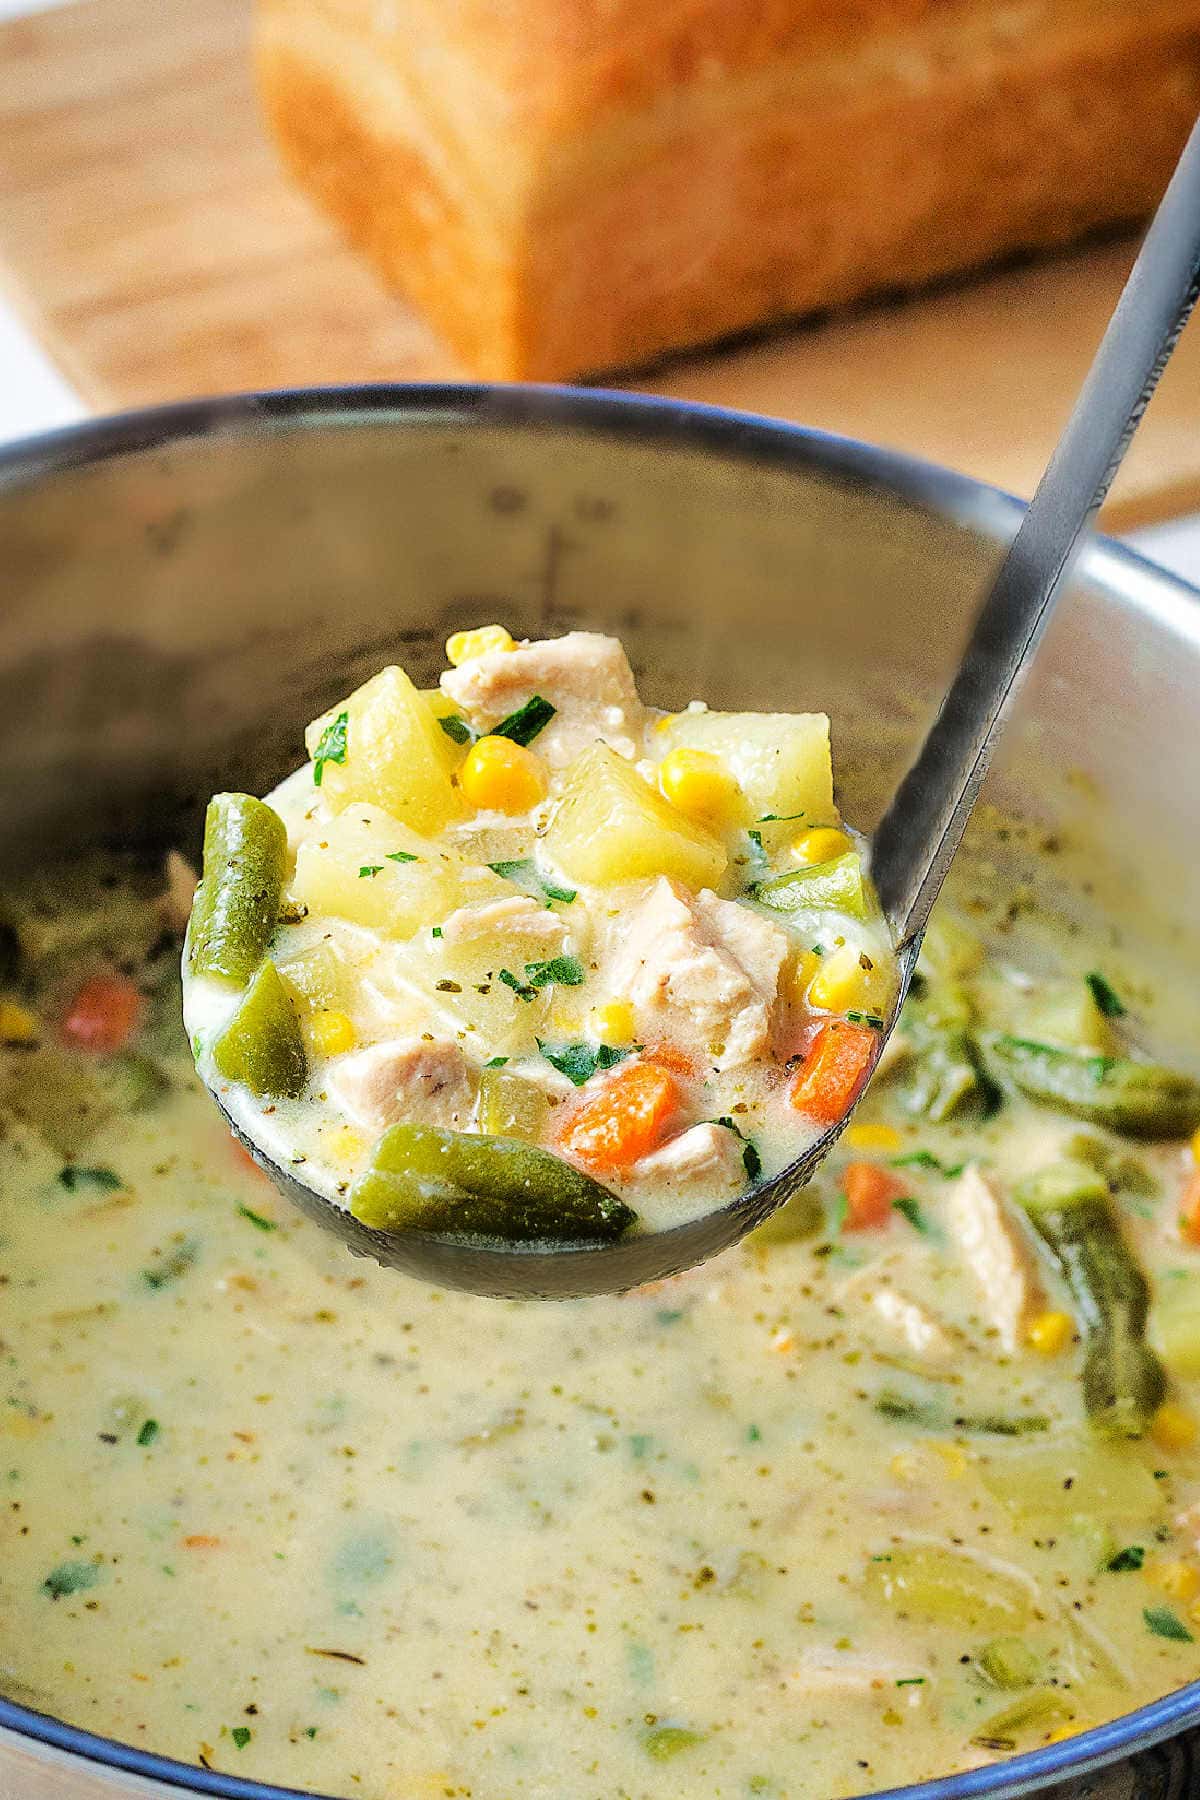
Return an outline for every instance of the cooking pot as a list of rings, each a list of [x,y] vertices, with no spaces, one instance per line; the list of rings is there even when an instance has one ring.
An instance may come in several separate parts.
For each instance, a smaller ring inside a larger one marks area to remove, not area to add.
[[[389,659],[431,681],[449,629],[500,619],[520,636],[597,626],[626,640],[647,701],[666,706],[698,693],[717,705],[791,709],[826,705],[833,714],[846,811],[869,828],[928,722],[976,599],[1019,517],[1019,503],[973,481],[886,451],[768,421],[674,402],[574,390],[427,387],[351,389],[228,398],[91,423],[0,452],[0,863],[7,869],[84,841],[197,848],[203,801],[216,786],[268,787],[300,756],[300,726]],[[1108,910],[1145,963],[1169,957],[1182,1037],[1200,969],[1200,596],[1120,547],[1097,542],[1058,613],[989,782],[989,798],[1037,826],[989,839],[996,880],[1017,884],[1031,837],[1055,834],[1064,908]],[[1180,1800],[1200,1793],[1200,1682],[1122,1719],[1031,1755],[904,1790],[909,1800],[1043,1794],[1109,1800]],[[106,1800],[132,1795],[278,1800],[283,1791],[158,1758],[0,1699],[0,1800]]]

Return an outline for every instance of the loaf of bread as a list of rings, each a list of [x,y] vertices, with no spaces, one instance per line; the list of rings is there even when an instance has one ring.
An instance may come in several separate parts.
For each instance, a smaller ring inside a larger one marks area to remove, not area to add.
[[[549,379],[629,365],[770,321],[937,279],[1018,250],[1050,246],[1149,212],[1200,108],[1200,0],[257,0],[257,63],[265,109],[288,165],[383,274],[422,308],[471,372],[494,379]]]

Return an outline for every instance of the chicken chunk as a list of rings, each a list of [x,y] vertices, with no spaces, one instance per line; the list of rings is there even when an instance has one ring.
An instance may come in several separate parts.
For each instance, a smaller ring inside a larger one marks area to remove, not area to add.
[[[477,1088],[476,1075],[459,1045],[451,1040],[410,1037],[386,1041],[338,1059],[331,1070],[328,1081],[330,1095],[361,1128],[376,1132],[402,1120],[461,1129],[468,1126]]]
[[[789,940],[780,928],[743,907],[705,891],[694,898],[667,878],[660,878],[637,910],[622,921],[621,939],[607,972],[607,992],[632,1003],[638,1039],[649,1043],[664,1039],[720,1070],[735,1069],[770,1054],[773,1009]]]
[[[1002,1197],[975,1164],[969,1165],[948,1193],[944,1209],[945,1224],[977,1284],[985,1313],[996,1329],[1005,1352],[1013,1352],[1023,1340],[1030,1319],[1045,1306],[1045,1295],[1036,1268],[1032,1248],[1019,1222],[1010,1213]]]
[[[726,1195],[745,1186],[746,1176],[741,1143],[729,1129],[714,1122],[706,1122],[689,1128],[637,1162],[630,1171],[634,1177],[670,1181],[672,1192],[697,1191],[717,1197]]]
[[[646,717],[624,649],[617,639],[593,632],[573,631],[559,638],[520,643],[513,651],[491,651],[471,658],[440,676],[441,689],[483,729],[491,728],[537,693],[557,708],[556,717],[537,735],[536,749],[553,767],[565,766],[599,737],[628,759],[641,755]]]
[[[910,1663],[898,1663],[888,1658],[854,1654],[832,1649],[805,1652],[788,1678],[788,1687],[813,1698],[823,1697],[831,1701],[879,1695],[894,1701],[897,1685],[901,1681],[910,1681],[917,1687],[926,1685],[929,1673]]]
[[[510,935],[526,944],[533,939],[547,949],[561,949],[566,929],[563,919],[527,895],[512,895],[477,906],[460,908],[449,915],[442,926],[442,940],[449,947],[499,935]]]
[[[880,1322],[885,1325],[898,1345],[932,1366],[941,1367],[952,1361],[959,1347],[953,1334],[929,1308],[911,1296],[894,1278],[905,1266],[901,1259],[886,1259],[883,1263],[867,1268],[844,1283],[841,1294],[843,1302],[851,1297],[870,1308]]]

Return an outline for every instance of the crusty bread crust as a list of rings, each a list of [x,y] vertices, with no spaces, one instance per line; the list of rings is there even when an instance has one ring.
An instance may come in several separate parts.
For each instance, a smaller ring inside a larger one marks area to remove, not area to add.
[[[1045,247],[1150,211],[1200,107],[1200,0],[1041,0],[1018,9],[983,0],[627,0],[459,0],[258,0],[257,61],[263,103],[288,165],[392,284],[410,294],[474,372],[494,379],[547,379],[629,364],[769,321],[890,289],[905,289],[1019,249]]]

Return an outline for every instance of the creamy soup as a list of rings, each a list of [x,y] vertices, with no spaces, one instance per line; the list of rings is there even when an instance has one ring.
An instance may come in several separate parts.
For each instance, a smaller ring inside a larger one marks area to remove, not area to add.
[[[738,1250],[649,1292],[566,1304],[502,1303],[438,1291],[356,1260],[289,1210],[235,1146],[195,1076],[177,1017],[181,868],[164,902],[152,882],[113,865],[22,885],[6,902],[0,1001],[0,1690],[92,1730],[217,1770],[368,1800],[769,1796],[821,1800],[982,1764],[1109,1718],[1200,1676],[1200,1179],[1188,1137],[1200,1118],[1196,1085],[1142,1060],[1151,996],[1084,940],[1065,940],[1054,982],[1009,966],[990,903],[936,924],[901,1038],[813,1187]]]
[[[644,706],[620,642],[593,632],[517,644],[501,626],[454,634],[440,689],[423,693],[391,666],[308,727],[309,762],[266,798],[220,794],[208,809],[204,862],[185,958],[185,1009],[198,1065],[246,1136],[320,1192],[375,1228],[584,1244],[678,1224],[724,1204],[793,1161],[851,1106],[873,1065],[897,992],[895,961],[859,843],[840,825],[826,714],[712,713],[699,701],[672,715]]]

